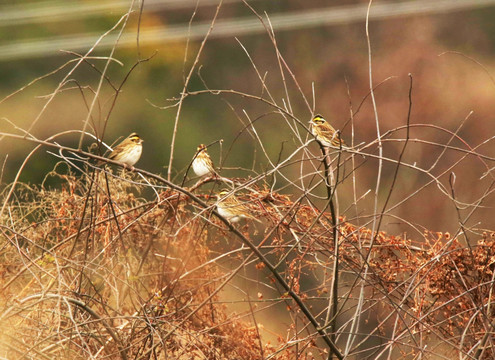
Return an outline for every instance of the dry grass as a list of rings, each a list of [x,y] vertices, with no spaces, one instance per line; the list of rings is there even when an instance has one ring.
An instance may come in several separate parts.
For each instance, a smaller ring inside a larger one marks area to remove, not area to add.
[[[8,358],[75,358],[272,359],[322,357],[326,351],[315,332],[309,328],[298,307],[283,290],[273,292],[265,291],[256,299],[239,298],[251,304],[251,312],[244,316],[229,311],[219,297],[219,292],[242,272],[256,282],[268,281],[267,286],[277,290],[278,284],[266,271],[265,266],[237,246],[226,227],[206,210],[201,216],[189,197],[169,189],[160,192],[160,201],[150,202],[140,195],[145,187],[128,181],[136,178],[128,172],[123,178],[108,177],[110,193],[106,192],[103,173],[99,173],[100,180],[94,183],[72,174],[60,176],[64,183],[53,189],[18,186],[2,225],[1,270],[1,356]],[[342,319],[336,341],[343,345],[351,315],[359,302],[360,292],[364,290],[361,316],[377,325],[360,334],[361,344],[354,349],[354,356],[386,350],[386,344],[375,349],[376,339],[392,336],[397,343],[392,346],[395,358],[408,358],[423,351],[418,344],[432,345],[438,340],[451,351],[467,352],[483,340],[491,316],[490,303],[495,251],[494,236],[486,235],[472,248],[462,247],[459,240],[446,234],[428,234],[417,242],[383,233],[376,234],[341,219],[338,227],[341,271],[339,314]],[[289,196],[258,190],[242,197],[263,220],[263,225],[245,224],[239,228],[274,263],[281,261],[280,274],[308,307],[320,313],[318,318],[323,324],[328,305],[329,277],[324,273],[333,266],[333,235],[330,213],[321,213],[315,223],[315,207],[294,203]],[[262,303],[283,304],[293,320],[286,333],[279,333],[277,344],[266,343],[266,330],[274,334],[281,329],[280,324],[252,321]],[[215,256],[214,248],[227,246],[238,250]],[[492,358],[492,349],[487,346],[483,358]],[[223,258],[230,258],[236,265],[229,268]],[[228,244],[218,245],[225,236],[231,239]],[[209,195],[200,193],[200,187],[195,192],[207,200]],[[252,275],[252,270],[267,276]],[[434,346],[423,353],[435,352]]]

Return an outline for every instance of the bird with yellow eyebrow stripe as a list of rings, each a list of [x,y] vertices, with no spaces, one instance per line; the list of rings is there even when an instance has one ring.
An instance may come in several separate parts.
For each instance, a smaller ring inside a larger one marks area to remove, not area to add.
[[[141,156],[142,152],[142,145],[143,141],[136,132],[130,134],[130,135],[119,144],[113,150],[108,157],[108,159],[117,161],[132,167],[133,165],[137,163]]]
[[[318,114],[309,122],[311,125],[311,132],[322,145],[326,147],[342,148],[347,149],[344,142],[340,137],[340,132],[335,130],[322,116]]]
[[[228,220],[233,223],[240,221],[242,218],[254,220],[260,222],[262,222],[250,214],[250,209],[243,203],[233,194],[229,195],[229,191],[221,191],[217,196],[218,201],[217,206],[218,213],[222,216]]]

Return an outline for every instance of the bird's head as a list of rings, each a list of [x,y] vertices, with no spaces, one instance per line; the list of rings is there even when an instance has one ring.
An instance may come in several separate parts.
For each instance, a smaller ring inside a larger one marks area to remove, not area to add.
[[[220,199],[224,198],[228,196],[230,192],[226,190],[224,190],[220,191],[217,195],[217,198]]]
[[[134,132],[129,135],[128,138],[131,142],[138,144],[142,144],[144,140],[142,140],[138,134]]]
[[[318,114],[319,115],[314,116],[313,119],[308,122],[314,125],[321,125],[325,123],[326,121],[322,116]]]

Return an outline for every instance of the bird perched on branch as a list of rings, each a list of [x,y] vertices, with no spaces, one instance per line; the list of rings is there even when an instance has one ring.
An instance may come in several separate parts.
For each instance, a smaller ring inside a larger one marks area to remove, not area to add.
[[[260,222],[260,221],[250,214],[250,209],[244,204],[233,194],[229,195],[229,191],[221,191],[217,196],[218,199],[217,208],[219,214],[224,217],[228,220],[233,223],[240,221],[242,218],[254,220]]]
[[[348,149],[344,142],[340,137],[340,132],[335,130],[321,115],[317,115],[310,121],[312,134],[316,137],[317,141],[321,143],[323,146],[330,147],[341,148]]]
[[[117,161],[125,164],[132,167],[133,165],[137,163],[141,156],[142,152],[142,145],[143,141],[137,133],[133,132],[125,139],[119,144],[113,150],[108,157],[108,159]]]
[[[200,177],[205,176],[211,176],[216,174],[213,162],[207,152],[207,148],[204,144],[200,144],[197,149],[197,151],[192,163],[192,167],[195,174]]]

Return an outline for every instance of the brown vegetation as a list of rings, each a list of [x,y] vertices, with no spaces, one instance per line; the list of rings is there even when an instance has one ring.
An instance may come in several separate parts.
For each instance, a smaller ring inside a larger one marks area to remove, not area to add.
[[[130,183],[132,173],[121,178],[108,176],[108,190],[101,172],[96,183],[71,174],[61,176],[65,183],[58,189],[36,188],[18,185],[2,227],[1,295],[2,355],[8,358],[81,358],[266,359],[320,358],[328,351],[295,302],[268,271],[263,260],[255,259],[247,248],[238,248],[239,240],[211,213],[212,207],[204,209],[186,195],[171,189],[161,190],[158,200],[151,202],[140,196],[143,186]],[[356,307],[361,306],[360,316],[374,326],[364,326],[351,356],[392,350],[395,359],[436,353],[435,342],[440,340],[444,354],[483,352],[477,358],[492,359],[491,337],[491,292],[495,263],[495,242],[493,234],[486,234],[472,247],[463,246],[461,238],[439,233],[428,233],[416,241],[355,226],[341,218],[338,225],[340,274],[339,325],[335,338],[343,346]],[[326,317],[331,281],[324,273],[334,265],[333,230],[330,213],[321,213],[315,206],[295,202],[291,197],[258,189],[242,197],[263,221],[263,226],[246,223],[238,228],[274,264],[281,261],[280,274],[323,326]],[[249,305],[250,310],[241,315],[228,310],[220,293],[241,274],[252,278],[253,283],[266,281],[276,292],[261,291],[255,299],[248,292],[237,298]],[[294,322],[285,329],[271,320],[264,323],[255,313],[267,304],[282,304]],[[267,343],[265,330],[278,334],[278,342]],[[389,338],[397,344],[376,346],[383,338]],[[229,239],[228,243],[217,244],[224,237]],[[235,266],[226,266],[229,257]],[[211,196],[199,194],[205,201]]]

